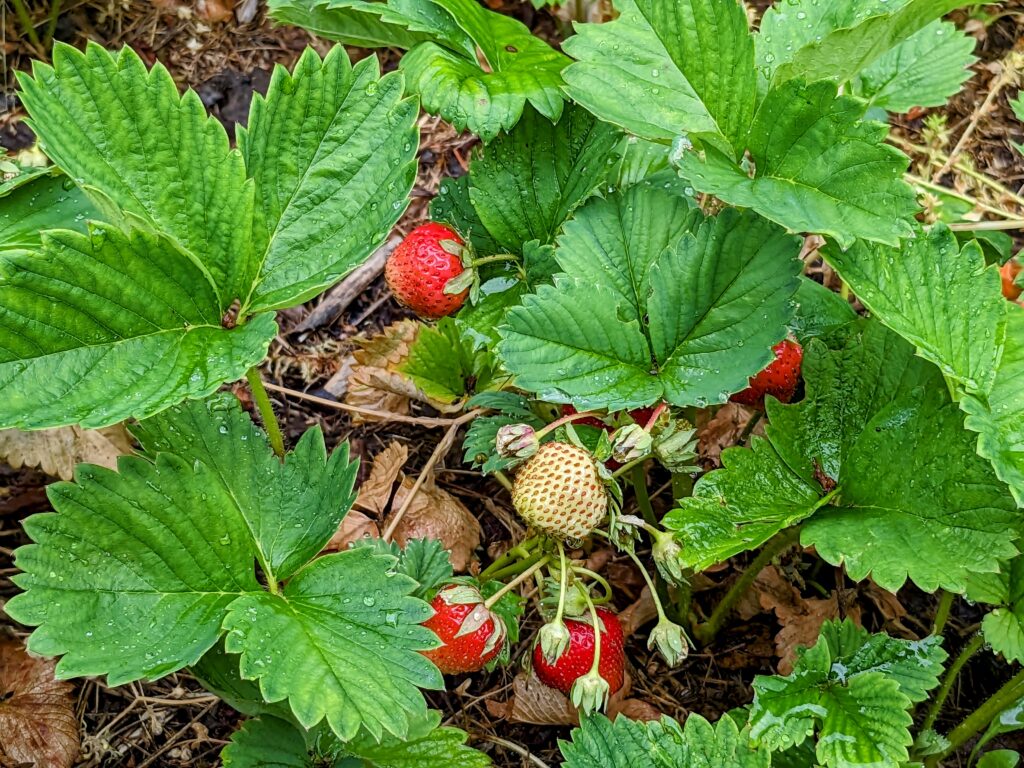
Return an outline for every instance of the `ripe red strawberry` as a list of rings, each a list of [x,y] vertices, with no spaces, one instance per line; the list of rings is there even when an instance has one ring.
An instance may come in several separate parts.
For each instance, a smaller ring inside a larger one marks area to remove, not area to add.
[[[1016,278],[1022,268],[1016,258],[1011,258],[1000,268],[1000,272],[1002,283],[1002,293],[1004,297],[1011,301],[1015,301],[1022,295],[1022,288],[1015,283]]]
[[[435,633],[443,643],[440,647],[421,652],[445,674],[459,674],[479,670],[499,654],[506,639],[506,628],[501,618],[485,607],[483,598],[477,588],[466,585],[452,585],[442,589],[435,597],[431,604],[436,614],[422,624]]]
[[[449,280],[463,273],[465,268],[460,257],[446,250],[442,243],[448,240],[456,246],[463,246],[463,241],[456,232],[443,225],[432,222],[415,228],[390,255],[385,266],[385,278],[397,300],[423,318],[436,319],[453,314],[462,306],[468,293],[468,289],[456,294],[444,293],[444,289]]]
[[[536,452],[517,472],[512,491],[513,505],[520,516],[534,528],[557,539],[582,538],[592,531],[606,516],[608,508],[608,496],[594,459],[586,450],[567,443],[552,441],[541,445]]]
[[[575,681],[590,671],[594,657],[594,629],[588,621],[566,618],[564,622],[570,634],[570,641],[567,647],[554,663],[547,662],[539,643],[533,648],[533,666],[539,680],[546,685],[568,695]],[[611,693],[618,691],[623,684],[625,659],[623,630],[617,615],[605,608],[597,607],[597,615],[603,626],[600,636],[601,647],[598,671],[600,675],[608,684]]]
[[[749,385],[747,389],[733,395],[730,399],[734,402],[752,406],[763,406],[766,395],[771,395],[783,402],[789,402],[794,396],[800,377],[803,351],[801,346],[794,341],[787,339],[772,347],[776,357],[765,369],[749,379]]]

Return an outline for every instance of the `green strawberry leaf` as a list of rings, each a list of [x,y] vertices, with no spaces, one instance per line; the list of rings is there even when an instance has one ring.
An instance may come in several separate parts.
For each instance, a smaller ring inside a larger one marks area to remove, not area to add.
[[[789,328],[803,346],[812,338],[824,337],[855,320],[857,316],[849,302],[837,293],[826,288],[821,284],[807,277],[801,277],[800,284],[794,297],[797,307],[796,314]]]
[[[757,169],[752,178],[747,170],[713,148],[706,147],[703,159],[694,150],[683,153],[679,168],[698,191],[710,193],[733,205],[750,208],[793,231],[818,233],[832,237],[844,248],[859,238],[892,244],[912,234],[910,219],[917,209],[913,190],[901,179],[909,160],[895,148],[884,143],[888,128],[883,124],[864,120],[865,106],[859,98],[838,95],[835,83],[790,81],[770,90],[757,110],[744,141]]]
[[[248,720],[231,736],[231,743],[220,753],[224,768],[315,768],[317,764],[307,746],[304,734],[290,723],[272,716],[264,716]]]
[[[77,422],[89,428],[107,426],[131,417],[144,418],[186,398],[207,396],[224,382],[238,379],[264,356],[277,328],[272,315],[262,315],[230,331],[222,326],[221,302],[207,272],[166,238],[140,229],[124,232],[107,224],[92,224],[87,235],[58,230],[44,234],[39,254],[11,252],[0,257],[0,388],[5,393],[0,412],[0,427],[42,428]]]
[[[527,283],[510,276],[498,276],[485,281],[480,287],[480,293],[477,302],[464,306],[454,319],[461,337],[475,349],[492,348],[501,340],[497,328],[503,324],[508,310],[521,302],[522,297],[527,291]],[[545,247],[544,252],[551,251],[550,247]]]
[[[244,679],[240,675],[237,656],[225,652],[223,641],[219,641],[215,646],[205,653],[197,663],[188,669],[200,682],[204,688],[214,693],[235,710],[251,717],[266,715],[293,723],[294,717],[286,702],[278,702],[271,704],[265,702],[260,691],[258,682]]]
[[[196,93],[190,90],[182,97],[167,70],[159,62],[149,71],[129,46],[114,54],[91,42],[83,52],[59,42],[53,50],[53,66],[35,61],[31,76],[19,72],[18,79],[30,124],[48,156],[90,196],[105,217],[133,216],[164,233],[208,272],[219,297],[219,314],[226,312],[233,299],[247,297],[258,267],[249,227],[253,209],[253,187],[247,181],[241,154],[230,149],[224,128],[208,113]]]
[[[277,66],[266,97],[255,96],[247,128],[238,128],[238,145],[255,185],[256,212],[253,238],[260,254],[258,277],[243,307],[250,312],[291,307],[315,296],[357,267],[382,243],[406,207],[416,173],[417,107],[415,100],[402,98],[403,83],[400,74],[380,75],[378,59],[371,56],[352,66],[345,48],[337,46],[322,61],[315,51],[308,48],[291,73]]]
[[[981,756],[977,764],[977,768],[1016,768],[1020,764],[1021,756],[1019,752],[1012,750],[994,750]]]
[[[85,220],[97,218],[96,211],[88,199],[70,179],[52,168],[28,169],[0,186],[0,253],[12,250],[38,250],[41,240],[41,231],[52,229],[68,229],[82,232],[86,231]]]
[[[757,78],[754,66],[754,41],[744,7],[733,0],[678,0],[671,2],[656,0],[635,0],[637,6],[661,41],[665,49],[716,126],[715,134],[691,134],[691,138],[704,139],[718,146],[735,159],[742,155],[744,140],[754,114],[757,97]]]
[[[472,246],[474,252],[479,255],[489,255],[501,253],[503,249],[488,231],[475,210],[470,199],[469,187],[471,178],[469,174],[454,178],[446,178],[442,180],[438,193],[430,203],[430,218],[435,221],[447,224],[462,236],[464,240]]]
[[[852,81],[853,93],[868,100],[870,104],[897,113],[908,111],[915,107],[935,107],[945,105],[949,98],[959,92],[964,82],[971,77],[970,67],[977,60],[972,54],[976,42],[974,38],[959,30],[951,23],[936,20],[916,32],[888,51],[859,73]]]
[[[372,738],[364,733],[355,739],[336,747],[341,762],[339,768],[349,765],[345,758],[354,758],[353,768],[485,768],[494,764],[486,754],[465,745],[467,734],[458,728],[440,727],[441,715],[435,711],[430,711],[416,723],[406,739],[387,737],[381,740]]]
[[[803,368],[807,394],[804,401],[787,407],[770,401],[767,440],[756,439],[752,449],[736,448],[723,452],[724,468],[707,474],[697,483],[693,495],[665,517],[664,524],[682,538],[687,564],[700,569],[738,552],[758,546],[775,533],[805,518],[801,540],[829,562],[844,565],[856,581],[871,575],[880,586],[895,591],[909,578],[928,592],[940,587],[962,594],[970,574],[997,572],[1001,561],[1014,555],[1014,505],[988,464],[976,457],[962,419],[937,370],[913,354],[913,348],[878,323],[866,323],[846,340],[844,348],[830,352],[818,339],[806,347]]]
[[[250,530],[262,569],[269,580],[284,581],[318,553],[333,535],[355,499],[354,485],[359,460],[349,461],[348,443],[344,443],[328,457],[321,428],[315,427],[307,431],[282,463],[273,453],[265,435],[243,411],[237,398],[229,394],[219,394],[207,399],[173,407],[131,429],[147,457],[154,461],[159,453],[172,453],[188,461],[200,462],[216,473]],[[227,433],[236,438],[229,443],[222,438]]]
[[[816,646],[800,651],[792,673],[785,677],[756,676],[754,682],[755,699],[750,713],[751,735],[755,742],[775,751],[800,745],[817,730],[819,734],[816,752],[818,761],[829,768],[855,768],[859,766],[895,765],[908,758],[907,746],[913,742],[908,729],[913,722],[907,710],[916,701],[922,701],[936,685],[946,656],[935,637],[919,642],[899,640],[882,635],[871,635],[847,620],[842,623],[825,622]]]
[[[613,151],[622,136],[614,127],[597,120],[583,109],[571,106],[555,124],[528,108],[515,129],[491,143],[473,161],[469,171],[468,191],[473,209],[500,251],[521,254],[529,241],[537,240],[542,244],[551,243],[563,223],[582,202],[592,195],[607,178],[617,157]]]
[[[776,83],[795,78],[810,80],[829,79],[838,82],[849,80],[891,49],[933,21],[965,3],[960,0],[836,0],[832,3],[813,0],[785,0],[768,9],[763,16],[757,38],[757,64],[764,76]]]
[[[463,442],[464,461],[487,474],[506,468],[514,462],[496,455],[495,442],[498,430],[503,426],[520,423],[525,423],[539,430],[545,423],[530,408],[529,400],[524,396],[509,392],[485,392],[471,399],[466,407],[485,407],[499,410],[498,414],[478,417],[472,421]]]
[[[545,401],[612,410],[643,406],[662,399],[679,406],[725,401],[730,393],[745,388],[748,377],[771,361],[770,347],[783,337],[793,311],[790,299],[797,286],[797,242],[761,217],[729,209],[716,217],[692,219],[686,202],[667,190],[644,183],[582,207],[559,240],[555,256],[567,273],[556,277],[554,285],[542,285],[509,312],[498,353],[519,387],[536,393]],[[593,269],[595,254],[601,261],[601,270]]]
[[[451,579],[453,572],[449,552],[439,540],[423,538],[409,540],[399,554],[397,570],[415,580],[419,585],[412,595],[424,599],[440,585]]]
[[[410,346],[409,356],[398,368],[399,372],[409,377],[422,392],[432,399],[446,403],[452,403],[479,389],[485,389],[490,383],[494,374],[495,361],[492,352],[486,348],[476,349],[475,339],[462,335],[454,319],[447,317],[442,319],[434,326],[423,326]]]
[[[106,674],[111,685],[142,679],[154,679],[198,662],[223,636],[227,652],[237,655],[241,678],[259,681],[261,696],[269,705],[286,699],[292,714],[307,729],[324,719],[341,738],[352,738],[361,728],[378,737],[386,731],[402,737],[427,710],[418,688],[440,688],[441,675],[419,652],[437,641],[420,623],[431,613],[427,604],[411,596],[417,582],[395,572],[396,558],[363,547],[317,559],[294,573],[283,590],[272,580],[267,591],[256,579],[256,562],[269,562],[264,535],[283,527],[279,514],[265,506],[261,494],[269,493],[265,469],[275,460],[266,440],[214,406],[191,402],[188,415],[170,413],[162,426],[141,432],[153,444],[174,425],[181,450],[120,458],[117,472],[81,464],[75,483],[52,484],[48,490],[55,512],[28,517],[24,528],[35,543],[17,550],[15,583],[23,590],[5,608],[16,621],[37,627],[29,641],[34,652],[62,657],[56,669],[60,677]],[[314,430],[287,459],[278,479],[293,483],[305,477],[323,486],[308,493],[339,501],[351,497],[351,472],[346,453],[326,465],[322,437]],[[311,539],[297,529],[290,540],[311,557]],[[225,476],[213,456],[233,456],[233,476]],[[277,558],[289,569],[287,552]],[[308,520],[298,526],[321,526]]]
[[[644,138],[669,143],[682,134],[713,136],[720,131],[707,108],[674,62],[650,24],[637,7],[635,0],[615,0],[614,4],[620,15],[614,20],[598,24],[576,24],[576,33],[564,42],[563,49],[575,59],[562,73],[566,91],[572,99],[603,120]]]
[[[1024,729],[1024,697],[1003,711],[991,721],[985,732],[975,745],[972,751],[972,757],[995,737]],[[1020,756],[1019,752],[997,750],[984,755],[978,762],[978,768],[983,768],[986,764],[986,758],[991,757],[988,762],[990,768],[1013,768],[1018,765]],[[1009,752],[1008,756],[1000,755],[1005,752]]]
[[[271,16],[277,21],[302,27],[321,37],[364,48],[390,47],[409,49],[422,42],[434,40],[441,41],[455,50],[462,50],[468,55],[473,54],[473,42],[446,11],[429,0],[391,0],[385,3],[374,0],[268,0],[268,8]]]
[[[1024,661],[1024,557],[1018,556],[1008,563],[997,574],[980,574],[969,582],[967,596],[972,600],[996,606],[983,620],[982,627],[986,643],[993,651],[1002,655],[1011,663]]]
[[[611,721],[599,714],[582,720],[579,728],[573,730],[571,741],[560,741],[559,745],[566,760],[562,768],[713,768],[767,768],[771,763],[769,751],[749,746],[746,729],[742,731],[730,717],[722,717],[714,726],[698,714],[688,716],[684,727],[667,716],[659,720],[644,722],[621,717]]]
[[[406,75],[408,89],[419,94],[424,111],[441,116],[459,130],[469,129],[487,142],[517,123],[527,103],[551,121],[558,120],[565,103],[560,73],[569,60],[534,35],[518,20],[487,10],[473,0],[433,0],[434,4],[447,11],[475,45],[473,54],[448,48],[433,42],[424,42],[411,49],[401,60],[400,67]]]

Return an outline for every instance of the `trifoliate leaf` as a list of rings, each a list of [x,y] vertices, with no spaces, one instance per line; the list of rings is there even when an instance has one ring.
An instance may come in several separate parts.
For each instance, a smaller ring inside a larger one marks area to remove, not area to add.
[[[793,231],[816,233],[833,237],[844,248],[859,238],[892,244],[913,233],[909,220],[917,209],[913,190],[901,179],[909,160],[898,150],[884,143],[888,128],[883,124],[864,120],[865,106],[860,99],[838,95],[835,83],[788,81],[769,91],[756,112],[748,134],[739,144],[748,148],[757,170],[752,179],[747,170],[709,146],[703,160],[693,150],[683,153],[680,168],[696,190],[712,194],[733,205],[750,208]]]
[[[522,253],[526,242],[537,240],[542,244],[550,243],[561,226],[577,206],[590,196],[609,175],[616,155],[612,152],[622,135],[611,126],[597,120],[582,108],[570,107],[555,124],[532,109],[527,109],[515,129],[488,145],[472,162],[469,175],[469,195],[478,217],[500,249],[516,254]]]
[[[315,431],[303,438],[276,478],[265,473],[273,456],[264,438],[198,403],[189,406],[191,419],[172,413],[166,417],[166,431],[175,436],[182,455],[161,451],[153,457],[121,457],[118,472],[82,464],[75,483],[57,483],[47,490],[56,513],[31,516],[24,526],[35,543],[17,550],[15,582],[24,592],[7,603],[6,610],[16,620],[36,627],[29,644],[36,653],[63,656],[56,670],[61,677],[106,674],[111,685],[143,678],[153,679],[195,663],[226,633],[225,649],[238,654],[242,679],[258,679],[263,700],[270,704],[286,700],[296,719],[308,728],[324,718],[342,738],[351,738],[361,728],[377,736],[387,731],[401,737],[426,710],[418,687],[441,687],[440,674],[419,652],[437,641],[420,623],[431,613],[428,604],[409,595],[418,585],[409,577],[395,573],[396,558],[360,548],[318,559],[294,573],[283,590],[273,581],[267,591],[256,578],[256,562],[269,562],[257,546],[269,550],[288,572],[291,554],[267,545],[264,536],[277,529],[309,557],[315,551],[301,528],[320,529],[321,521],[297,520],[300,528],[290,535],[276,511],[268,510],[260,494],[271,494],[269,479],[291,484],[305,478],[320,485],[304,493],[314,506],[351,495],[351,473],[345,451],[324,469],[323,440]],[[209,457],[234,457],[231,477]]]
[[[976,42],[974,38],[958,29],[951,23],[935,20],[892,48],[859,73],[853,80],[853,93],[868,100],[870,104],[894,112],[905,112],[915,107],[933,107],[945,105],[948,99],[959,91],[964,83],[971,75],[970,66],[977,60],[972,54]]]
[[[603,120],[621,127],[633,134],[656,141],[671,142],[682,134],[715,135],[718,127],[705,106],[673,61],[663,44],[633,0],[616,0],[614,4],[620,15],[614,20],[598,24],[576,24],[576,33],[564,42],[563,49],[576,60],[563,71],[566,91],[572,99]]]
[[[349,461],[348,443],[343,443],[328,457],[320,426],[309,429],[282,462],[274,455],[264,433],[258,429],[232,394],[221,394],[202,401],[189,401],[146,420],[132,431],[151,460],[159,453],[172,453],[189,462],[200,462],[216,474],[249,527],[264,574],[272,580],[285,581],[321,550],[334,533],[355,500],[354,484],[359,460]]]
[[[389,47],[408,49],[421,42],[433,40],[443,42],[454,49],[465,51],[469,56],[473,51],[473,43],[446,11],[429,0],[391,0],[387,2],[356,0],[268,0],[269,13],[277,21],[302,27],[321,37],[364,48]]]
[[[400,66],[407,78],[407,87],[420,95],[423,108],[431,114],[439,114],[459,130],[468,129],[488,141],[517,124],[527,102],[548,119],[554,121],[561,115],[564,103],[560,73],[569,60],[534,35],[518,20],[487,10],[473,0],[433,0],[434,4],[446,10],[475,44],[475,55],[445,47],[434,42],[423,42],[412,49],[402,58]]]
[[[830,79],[840,83],[850,79],[896,45],[927,25],[962,4],[962,0],[837,0],[830,2],[815,0],[784,0],[765,12],[757,39],[757,64],[764,75],[775,83],[794,78],[803,78],[807,80]]]
[[[190,90],[182,97],[168,71],[159,62],[148,72],[139,56],[129,46],[114,54],[91,42],[83,52],[63,43],[54,45],[53,66],[36,61],[31,76],[19,72],[22,99],[29,114],[29,122],[48,156],[89,194],[105,217],[119,216],[118,211],[138,217],[170,237],[208,272],[217,288],[219,315],[227,311],[233,299],[247,297],[258,267],[249,229],[253,210],[253,187],[247,182],[242,157],[230,149],[224,128],[207,111],[196,93]],[[125,281],[114,279],[120,288]]]
[[[991,389],[1004,333],[1006,303],[1000,293],[998,271],[994,266],[987,269],[979,246],[973,240],[960,249],[953,234],[945,225],[940,224],[926,231],[915,225],[914,236],[897,248],[858,242],[845,252],[830,246],[823,251],[826,258],[875,316],[918,348],[918,354],[934,363],[970,393],[984,393]]]
[[[108,224],[92,224],[88,236],[64,230],[45,233],[40,254],[12,253],[0,257],[0,382],[0,427],[42,428],[78,422],[84,427],[105,427],[131,417],[144,418],[188,397],[204,397],[226,382],[236,380],[263,357],[277,329],[272,315],[261,315],[230,331],[222,325],[221,300],[207,273],[169,239],[140,229],[123,232]]]
[[[520,387],[537,393],[548,402],[572,403],[578,408],[620,409],[648,405],[662,399],[678,406],[726,401],[730,393],[745,388],[748,377],[771,361],[770,347],[785,335],[785,326],[792,316],[791,296],[797,286],[797,242],[779,229],[752,213],[727,210],[717,217],[692,219],[685,201],[669,191],[645,183],[585,205],[559,239],[556,256],[566,273],[524,298],[523,304],[510,310],[498,353]],[[601,269],[593,268],[595,254],[599,254]],[[683,224],[692,222],[692,231],[683,233]]]
[[[291,307],[323,291],[364,261],[383,241],[405,209],[416,172],[417,107],[414,99],[402,99],[403,79],[397,74],[380,75],[378,59],[372,55],[352,67],[345,49],[337,45],[322,61],[313,49],[307,49],[292,72],[276,67],[266,97],[255,96],[247,128],[238,128],[238,145],[256,189],[255,243],[260,254],[258,280],[242,303],[249,312]]]
[[[742,156],[744,139],[751,124],[757,98],[757,78],[754,66],[754,44],[744,6],[734,0],[678,0],[666,3],[659,0],[635,0],[637,6],[659,38],[681,74],[688,82],[716,126],[716,133],[723,137],[694,135],[716,144],[734,158]]]
[[[426,396],[442,403],[451,403],[478,389],[486,388],[493,376],[496,362],[492,353],[488,348],[474,349],[474,338],[462,336],[453,318],[443,318],[435,327],[423,325],[411,346],[409,356],[398,368],[399,372],[409,377]]]
[[[269,716],[247,720],[231,737],[231,743],[220,753],[224,768],[315,768],[315,764],[302,732],[289,722]]]
[[[599,714],[582,720],[580,727],[572,731],[572,741],[559,741],[565,761],[564,768],[703,768],[767,768],[771,763],[769,751],[750,746],[746,730],[741,731],[730,717],[722,717],[714,726],[698,714],[689,715],[684,728],[671,718],[645,722],[619,717],[613,722]]]
[[[688,498],[662,522],[683,540],[685,556],[698,568],[760,543],[805,516],[801,543],[815,546],[820,556],[835,564],[844,563],[850,576],[858,581],[870,574],[880,586],[895,591],[909,578],[928,592],[940,587],[962,593],[971,572],[997,572],[1001,560],[1013,556],[1015,507],[989,466],[974,454],[971,437],[937,370],[913,354],[911,346],[875,322],[848,337],[843,349],[831,351],[816,339],[806,348],[803,366],[806,400],[789,406],[768,402],[769,425],[766,441],[756,440],[753,449],[737,448],[723,452],[724,468],[704,475]]]
[[[848,620],[842,623],[825,622],[817,645],[799,653],[792,675],[754,678],[755,697],[750,716],[752,739],[774,751],[799,745],[816,730],[819,734],[816,751],[818,761],[830,768],[854,768],[858,766],[895,765],[908,758],[907,747],[913,741],[908,729],[913,721],[907,711],[914,701],[924,700],[929,690],[937,685],[945,655],[935,638],[919,642],[904,641],[882,635],[872,636]]]
[[[96,218],[97,214],[92,204],[80,189],[67,177],[50,169],[34,169],[19,175],[26,180],[14,186],[15,181],[9,181],[0,187],[11,185],[7,190],[0,189],[0,253],[10,250],[36,250],[40,247],[40,231],[52,229],[67,229],[84,232],[86,219]]]

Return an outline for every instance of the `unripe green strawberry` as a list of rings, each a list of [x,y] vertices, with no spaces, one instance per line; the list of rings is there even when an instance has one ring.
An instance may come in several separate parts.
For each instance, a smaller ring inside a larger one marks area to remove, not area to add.
[[[536,454],[523,465],[516,475],[512,493],[513,504],[519,515],[534,528],[557,539],[583,538],[604,519],[608,510],[608,497],[596,463],[591,455],[583,449],[567,443],[549,442],[541,445]]]

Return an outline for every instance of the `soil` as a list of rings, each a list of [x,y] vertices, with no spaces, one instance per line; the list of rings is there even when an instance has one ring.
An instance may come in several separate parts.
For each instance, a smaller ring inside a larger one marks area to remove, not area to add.
[[[66,0],[54,36],[77,46],[91,38],[110,48],[129,43],[149,62],[160,60],[182,86],[194,87],[210,110],[230,131],[245,121],[252,92],[265,92],[273,65],[290,66],[307,44],[323,52],[331,45],[294,28],[277,28],[264,18],[261,6],[252,20],[240,22],[226,0],[131,2]],[[213,766],[240,718],[231,708],[207,695],[190,674],[177,673],[155,682],[110,688],[100,678],[74,681],[82,736],[81,767]],[[958,155],[1017,196],[1021,194],[1024,164],[1009,143],[1024,138],[1007,102],[1018,89],[1011,77],[979,120],[974,115],[1002,73],[1002,62],[1024,36],[1024,3],[980,6],[952,17],[978,38],[976,74],[948,107],[898,118],[894,133],[916,145],[936,144],[928,127],[941,118],[943,151],[949,152],[969,125],[976,124]],[[775,637],[781,628],[775,614],[760,609],[755,598],[728,625],[715,642],[672,671],[635,635],[629,647],[633,693],[643,711],[681,718],[694,711],[712,719],[750,701],[753,676],[777,671]],[[265,373],[268,380],[301,391],[324,394],[323,386],[339,367],[356,334],[376,331],[405,316],[379,278],[330,325],[309,331],[295,330],[319,300],[280,315],[281,333],[273,345]],[[568,737],[568,727],[514,724],[496,715],[519,667],[515,663],[502,670],[449,680],[449,692],[427,695],[449,724],[468,730],[473,745],[492,754],[498,767],[560,765],[557,739]],[[782,558],[778,570],[802,600],[833,596],[840,616],[855,616],[868,628],[911,639],[929,633],[936,600],[908,586],[893,599],[867,584],[855,584],[808,553],[791,551]],[[293,441],[312,422],[323,425],[330,446],[346,438],[363,461],[364,478],[373,457],[391,439],[401,439],[410,449],[409,473],[423,465],[441,436],[440,431],[396,423],[356,424],[342,411],[291,398],[274,397],[276,409]],[[397,227],[402,234],[425,218],[428,203],[444,176],[463,174],[476,141],[434,118],[423,115],[420,172],[409,211]],[[12,550],[28,542],[20,525],[25,516],[48,509],[44,488],[52,479],[32,469],[14,470],[0,463],[0,601],[14,595]],[[502,487],[463,468],[456,444],[438,481],[479,515],[487,544],[509,542],[514,515]],[[13,13],[8,9],[3,21],[3,80],[0,84],[0,145],[13,152],[33,142],[13,89],[13,75],[40,54],[22,34]],[[981,653],[961,677],[939,729],[950,728],[1008,677],[1008,667]],[[749,559],[742,556],[695,581],[696,606],[707,614]],[[566,22],[514,0],[489,0],[487,4],[517,17],[555,43]],[[939,181],[1021,215],[1018,199],[977,182],[954,168]],[[616,606],[623,610],[639,597],[641,582],[630,563],[611,560],[603,569],[616,588]],[[981,612],[959,600],[946,632],[948,652],[955,654],[979,624]],[[995,744],[1022,751],[1024,738],[1009,735]],[[539,625],[535,612],[527,615],[522,634],[528,639]],[[660,513],[671,502],[667,486],[653,500]],[[43,20],[49,3],[27,3],[31,13]],[[386,70],[396,66],[396,52],[379,51]],[[924,156],[915,156],[915,170],[928,171]],[[28,631],[7,624],[21,638]]]

